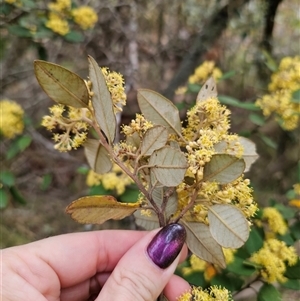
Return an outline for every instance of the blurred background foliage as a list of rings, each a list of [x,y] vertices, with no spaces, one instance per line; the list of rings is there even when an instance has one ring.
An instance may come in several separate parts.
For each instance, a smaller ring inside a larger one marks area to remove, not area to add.
[[[272,115],[264,119],[261,109],[253,104],[267,93],[272,73],[276,72],[282,58],[299,55],[300,24],[298,0],[219,0],[153,1],[137,0],[91,1],[60,0],[56,1],[4,0],[0,5],[1,25],[0,55],[1,63],[1,124],[1,179],[0,195],[1,217],[1,247],[15,245],[53,235],[87,229],[68,218],[63,209],[74,199],[89,194],[108,193],[103,184],[90,187],[86,184],[88,167],[81,149],[67,153],[60,153],[54,150],[50,135],[40,124],[43,116],[48,114],[48,107],[54,104],[39,87],[33,72],[33,60],[40,59],[59,64],[85,77],[88,73],[87,54],[92,55],[100,66],[105,66],[124,75],[127,95],[127,104],[122,114],[120,124],[127,124],[138,110],[135,90],[140,87],[156,90],[175,102],[184,117],[185,110],[192,106],[200,86],[187,82],[197,67],[206,61],[212,61],[223,73],[218,85],[220,100],[227,105],[232,112],[232,131],[249,138],[255,142],[260,156],[247,175],[251,180],[256,200],[260,206],[267,206],[274,202],[286,205],[289,201],[293,185],[300,182],[299,173],[299,126],[287,132]],[[134,227],[130,218],[122,222],[108,222],[93,229]],[[137,191],[129,184],[120,200],[127,202],[137,197]],[[23,121],[24,131],[17,129],[18,120],[11,121],[13,117]],[[5,125],[13,129],[12,133],[5,134]],[[4,103],[8,100],[14,101],[12,109]],[[184,87],[185,94],[177,93]],[[12,117],[8,120],[9,113],[13,111]]]

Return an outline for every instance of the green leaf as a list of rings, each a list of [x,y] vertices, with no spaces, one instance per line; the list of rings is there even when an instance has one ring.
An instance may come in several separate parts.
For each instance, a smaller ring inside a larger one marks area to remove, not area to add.
[[[221,103],[226,105],[230,105],[236,107],[248,110],[257,111],[258,111],[261,109],[253,103],[248,103],[240,102],[239,100],[232,97],[223,95],[219,95],[218,98]]]
[[[234,70],[230,70],[232,71],[229,71],[225,73],[221,76],[222,77],[218,79],[221,81],[222,80],[228,79],[236,75],[236,71]]]
[[[274,206],[281,214],[284,218],[285,220],[289,220],[295,217],[297,211],[293,208],[286,206],[282,204],[276,203]]]
[[[294,91],[292,95],[292,101],[293,103],[297,103],[300,104],[300,89],[299,89],[295,91]]]
[[[188,92],[193,93],[198,93],[200,91],[201,87],[202,86],[198,84],[194,84],[188,83],[187,90],[188,88]]]
[[[256,124],[254,125],[263,126],[265,123],[265,118],[262,116],[258,114],[252,113],[249,116],[250,121],[252,121],[252,123]]]
[[[290,289],[299,291],[300,289],[300,280],[298,279],[290,279],[285,282],[281,284],[284,287]]]
[[[263,134],[260,133],[259,137],[260,137],[263,142],[268,146],[274,149],[277,149],[278,145],[276,142],[267,136]]]
[[[150,158],[149,163],[151,167],[151,172],[153,172],[157,180],[162,184],[168,187],[178,186],[183,180],[187,167],[187,163],[185,155],[179,150],[173,148],[169,146],[166,146],[162,148],[153,152]]]
[[[94,94],[92,98],[92,102],[95,112],[95,116],[100,128],[104,133],[108,140],[111,144],[114,140],[116,132],[116,120],[113,108],[113,102],[109,91],[103,74],[100,68],[95,60],[90,56],[88,56],[89,64],[89,76],[92,83],[92,90]]]
[[[38,81],[40,85],[49,97],[53,100],[61,104],[78,108],[88,107],[89,100],[89,96],[87,88],[85,83],[83,79],[76,74],[63,67],[56,64],[50,63],[45,61],[37,60],[34,63],[35,74]]]
[[[228,271],[236,274],[242,276],[249,276],[253,275],[256,271],[256,270],[254,267],[248,266],[244,264],[244,259],[240,258],[235,255],[234,257],[234,261],[229,264],[228,263],[227,269]]]
[[[232,205],[216,205],[209,207],[208,215],[209,225],[209,229],[213,237],[217,243],[226,248],[232,248],[236,249],[242,246],[247,240],[249,236],[249,227],[248,222],[243,213],[238,209]]]
[[[32,37],[32,34],[30,30],[19,25],[15,24],[14,25],[10,25],[8,26],[8,30],[10,33],[19,37],[26,38]]]
[[[15,185],[15,176],[9,171],[1,171],[0,176],[0,181],[1,181],[3,185],[5,185],[9,187],[11,187]]]
[[[283,235],[277,235],[277,238],[282,241],[283,241],[289,246],[293,245],[295,242],[295,241],[291,234],[290,233],[286,233]]]
[[[100,174],[104,174],[110,171],[113,165],[109,155],[106,149],[100,144],[98,140],[92,139],[87,139],[84,145],[84,147],[85,155],[90,166],[96,173]]]
[[[256,252],[263,247],[264,240],[263,239],[263,233],[259,233],[262,232],[262,228],[260,232],[259,229],[252,227],[251,231],[250,232],[249,237],[246,243],[245,242],[245,247],[249,255],[254,253]]]
[[[210,77],[204,84],[201,88],[197,96],[196,101],[199,102],[204,101],[210,98],[216,98],[217,96],[217,92],[216,83],[213,77]]]
[[[217,154],[212,156],[211,160],[204,167],[204,172],[203,181],[215,181],[221,184],[227,184],[235,180],[242,175],[245,169],[245,164],[244,160],[228,154]]]
[[[236,291],[240,290],[244,283],[244,281],[234,275],[230,275],[226,274],[227,275],[217,275],[211,279],[211,285],[215,285],[219,286],[224,287],[230,291]]]
[[[153,123],[153,124],[165,126],[168,129],[169,133],[175,133],[179,136],[181,136],[181,122],[178,109],[176,107],[172,102],[163,96],[156,92],[150,90],[144,89],[139,89],[137,95],[138,103],[141,111],[145,118]]]
[[[101,224],[110,219],[114,219],[117,220],[122,219],[130,215],[135,211],[140,208],[140,204],[131,204],[117,202],[115,198],[111,196],[105,196],[90,196],[79,198],[78,200],[74,201],[66,208],[66,213],[70,214],[73,219],[80,223],[87,224]]]
[[[284,275],[286,277],[290,279],[300,279],[300,272],[299,274],[300,268],[300,260],[298,256],[298,260],[296,264],[292,266],[287,266],[286,271]]]
[[[159,228],[159,222],[157,217],[153,211],[152,214],[149,218],[149,216],[145,216],[141,214],[140,210],[139,210],[135,212],[134,213],[135,221],[137,225],[149,231]]]
[[[23,136],[20,136],[14,140],[13,141],[10,146],[7,152],[6,153],[6,159],[9,160],[13,158],[18,154],[21,152],[22,152],[30,145],[32,140],[30,136],[26,135],[21,135]]]
[[[184,278],[188,283],[195,286],[199,286],[204,287],[206,283],[206,281],[204,277],[204,273],[202,272],[194,272],[188,275],[185,275]]]
[[[188,222],[182,219],[181,218],[181,222],[185,227],[187,233],[187,237],[186,241],[187,245],[191,252],[200,258],[204,260],[217,265],[223,268],[227,267],[226,266],[224,255],[221,246],[215,241],[210,232],[208,226],[202,223],[194,222]]]
[[[167,129],[163,126],[158,125],[148,129],[143,138],[142,144],[141,147],[141,156],[150,156],[153,152],[154,151],[166,145],[168,138],[168,133]]]
[[[0,209],[1,209],[5,208],[8,204],[9,198],[9,196],[6,191],[2,188],[0,188]]]
[[[271,301],[269,300],[276,301],[282,301],[281,296],[277,289],[272,285],[271,284],[267,284],[265,283],[261,288],[257,296],[257,301]]]
[[[104,188],[102,184],[101,183],[98,185],[90,187],[89,192],[88,194],[91,195],[103,195],[108,194],[108,190]]]
[[[27,204],[26,203],[26,201],[19,191],[15,186],[11,187],[9,189],[12,196],[15,201],[23,205]]]
[[[297,221],[299,222],[295,222],[291,227],[290,225],[290,231],[292,235],[296,240],[300,240],[300,221]]]
[[[120,198],[121,202],[128,203],[135,203],[138,199],[140,193],[137,187],[130,188],[132,187],[127,187],[125,191],[122,195],[119,196],[119,200]]]
[[[50,186],[53,180],[53,175],[49,173],[47,174],[45,174],[42,179],[42,183],[40,185],[40,189],[44,191],[48,189]]]
[[[73,43],[79,43],[84,41],[84,35],[81,33],[77,31],[72,31],[68,32],[65,36],[64,34],[64,38],[66,39],[66,41]]]

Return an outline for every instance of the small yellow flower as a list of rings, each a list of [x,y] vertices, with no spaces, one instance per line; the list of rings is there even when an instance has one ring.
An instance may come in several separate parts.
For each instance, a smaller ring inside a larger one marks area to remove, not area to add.
[[[57,0],[56,2],[52,2],[48,4],[48,8],[53,11],[60,13],[70,10],[71,6],[71,0]]]
[[[284,242],[273,238],[271,238],[264,242],[264,244],[262,248],[251,256],[250,260],[257,264],[261,266],[260,271],[261,275],[266,282],[271,283],[278,281],[284,283],[287,279],[284,275],[287,265],[291,266],[296,264],[297,260],[297,256],[295,248],[292,246],[288,247]]]
[[[19,105],[15,102],[7,99],[4,99],[0,101],[0,133],[5,137],[9,139],[11,139],[18,135],[22,133],[24,129],[24,124],[23,120],[24,112],[21,106]]]
[[[72,12],[71,12],[75,22],[76,23],[84,30],[90,29],[93,28],[98,20],[98,17],[94,9],[88,6],[81,6],[81,7],[73,9]]]
[[[67,34],[69,32],[69,28],[68,21],[62,18],[61,16],[54,12],[50,12],[49,14],[49,18],[45,25],[47,27],[56,33],[63,36]]]
[[[287,226],[282,216],[279,211],[275,208],[269,207],[265,208],[264,207],[263,212],[262,219],[267,221],[268,224],[270,229],[273,233],[277,233],[283,235],[287,232]]]
[[[202,84],[211,76],[213,76],[216,81],[222,76],[222,73],[220,69],[216,67],[215,66],[215,62],[213,61],[204,61],[203,64],[196,68],[196,69],[193,75],[190,76],[188,81],[192,84]]]

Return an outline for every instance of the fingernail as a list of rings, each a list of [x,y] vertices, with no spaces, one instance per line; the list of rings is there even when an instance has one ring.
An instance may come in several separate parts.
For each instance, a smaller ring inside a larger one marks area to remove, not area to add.
[[[186,233],[185,229],[182,225],[173,223],[166,226],[159,231],[152,240],[148,246],[147,252],[152,261],[158,266],[163,269],[164,269],[171,265],[172,263],[178,255],[182,248],[186,238]]]

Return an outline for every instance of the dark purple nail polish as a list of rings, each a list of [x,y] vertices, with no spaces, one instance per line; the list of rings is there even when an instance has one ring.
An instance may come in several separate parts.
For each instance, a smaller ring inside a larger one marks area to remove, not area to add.
[[[164,269],[171,265],[171,264],[175,259],[178,255],[182,248],[186,238],[186,233],[185,229],[182,225],[173,223],[166,226],[159,231],[152,240],[148,246],[147,251],[149,256],[154,263],[161,268]]]

